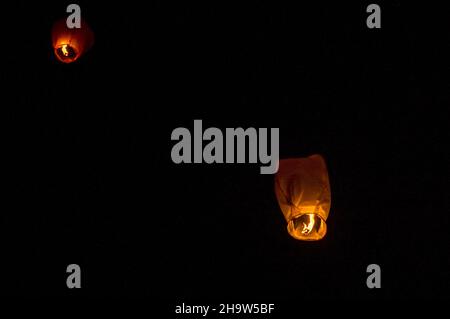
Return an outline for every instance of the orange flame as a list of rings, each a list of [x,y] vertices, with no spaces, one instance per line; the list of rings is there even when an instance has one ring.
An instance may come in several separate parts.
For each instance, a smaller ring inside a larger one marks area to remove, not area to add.
[[[311,232],[313,228],[315,223],[314,219],[314,215],[312,214],[308,214],[309,220],[308,224],[307,224],[303,222],[303,225],[304,227],[302,231],[302,234],[307,234],[311,233]]]

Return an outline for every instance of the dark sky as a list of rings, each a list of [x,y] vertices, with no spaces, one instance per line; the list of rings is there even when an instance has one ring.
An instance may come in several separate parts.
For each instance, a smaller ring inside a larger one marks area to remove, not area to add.
[[[2,257],[2,294],[33,296],[111,296],[156,297],[176,303],[186,299],[223,301],[232,298],[272,301],[313,299],[432,298],[450,298],[449,215],[449,181],[450,23],[439,6],[413,6],[403,1],[382,3],[382,29],[370,31],[365,25],[367,3],[349,4],[322,1],[315,5],[276,5],[271,1],[249,1],[244,4],[153,1],[149,4],[125,2],[121,5],[81,1],[82,14],[97,35],[94,48],[74,64],[65,65],[55,60],[49,39],[52,22],[65,15],[66,5],[27,4],[19,2],[7,12],[3,53],[7,54],[2,70],[3,150],[5,185],[0,234]],[[175,165],[170,159],[172,129],[193,126],[193,119],[202,119],[205,127],[278,127],[280,131],[280,157],[285,158],[322,154],[328,164],[332,196],[327,236],[320,242],[299,242],[289,236],[273,190],[273,175],[259,175],[259,164]],[[73,262],[82,266],[82,290],[66,289],[66,267]],[[366,286],[366,267],[374,262],[382,267],[382,290],[369,290]]]

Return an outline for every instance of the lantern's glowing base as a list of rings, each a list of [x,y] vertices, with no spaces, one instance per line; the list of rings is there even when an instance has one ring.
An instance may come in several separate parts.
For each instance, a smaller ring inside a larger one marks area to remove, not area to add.
[[[60,61],[64,63],[69,63],[73,62],[77,59],[79,55],[77,51],[74,47],[69,44],[62,44],[56,48],[55,49],[55,54]]]
[[[307,241],[314,241],[322,239],[325,235],[327,231],[326,222],[318,215],[309,213],[300,215],[290,220],[287,226],[288,231],[291,236],[297,239]]]

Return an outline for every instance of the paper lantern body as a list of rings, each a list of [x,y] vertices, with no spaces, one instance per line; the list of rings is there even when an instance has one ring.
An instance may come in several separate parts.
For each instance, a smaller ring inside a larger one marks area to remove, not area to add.
[[[59,20],[54,24],[52,31],[52,45],[56,56],[62,63],[70,63],[75,61],[92,47],[94,43],[94,35],[88,24],[83,20],[81,20],[81,28],[68,28],[66,22],[66,18]]]
[[[328,174],[324,159],[319,155],[313,155],[306,158],[290,159],[280,160],[279,165],[279,169],[275,177],[275,191],[279,205],[288,224],[287,228],[290,235],[297,239],[310,241],[322,239],[326,235],[327,227],[325,222],[329,214],[331,203],[331,195]]]

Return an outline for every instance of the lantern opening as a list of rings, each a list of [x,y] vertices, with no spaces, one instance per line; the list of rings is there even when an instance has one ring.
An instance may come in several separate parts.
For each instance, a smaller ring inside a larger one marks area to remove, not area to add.
[[[57,48],[56,48],[55,52],[57,56],[60,61],[68,63],[72,62],[76,60],[78,54],[74,47],[69,44],[62,44],[62,45]]]
[[[309,241],[313,241],[322,239],[325,235],[327,231],[326,222],[317,214],[313,214],[309,213],[307,214],[303,214],[290,220],[287,227],[288,231],[290,235],[297,239]]]

